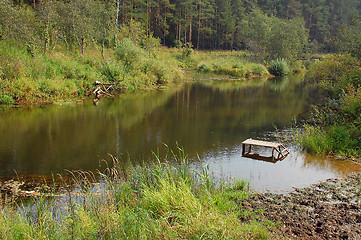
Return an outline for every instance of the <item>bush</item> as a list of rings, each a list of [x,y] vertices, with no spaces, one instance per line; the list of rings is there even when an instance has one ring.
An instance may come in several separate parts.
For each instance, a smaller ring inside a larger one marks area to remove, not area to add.
[[[185,57],[190,57],[193,52],[194,52],[193,47],[191,43],[187,43],[183,46],[182,51],[182,56]]]
[[[361,74],[359,62],[354,58],[349,55],[330,55],[323,58],[323,60],[315,64],[309,71],[306,76],[311,81],[317,82],[324,92],[324,100],[323,105],[313,106],[311,113],[315,124],[319,127],[306,126],[305,131],[300,138],[300,142],[305,148],[318,153],[343,155],[350,156],[361,156],[361,132],[359,127],[361,120],[361,103],[360,78]]]
[[[101,74],[102,74],[105,81],[110,82],[114,82],[118,81],[121,77],[122,72],[123,72],[119,65],[112,63],[111,63],[107,62],[109,63],[104,63],[102,68],[101,70]]]
[[[302,60],[298,60],[294,62],[293,62],[292,66],[293,70],[293,73],[297,73],[303,71],[305,68],[304,64]]]
[[[352,70],[348,73],[348,74],[344,76],[341,80],[342,85],[345,86],[351,85],[355,88],[357,89],[361,87],[361,68],[356,69]]]
[[[353,68],[350,66],[357,66],[356,60],[349,55],[326,55],[321,61],[317,62],[310,68],[305,77],[308,81],[317,82],[322,82],[326,84],[336,82],[345,76]]]
[[[259,76],[270,74],[269,73],[266,67],[262,65],[258,64],[254,65],[252,65],[251,68],[251,73],[256,75],[260,75]]]
[[[122,61],[127,69],[128,68],[135,62],[139,61],[142,56],[143,54],[144,56],[144,51],[130,39],[129,38],[125,38],[120,42],[115,51],[115,55],[117,59]]]
[[[198,72],[211,73],[222,75],[226,75],[235,77],[240,78],[256,76],[268,75],[269,73],[265,66],[258,64],[244,61],[239,59],[239,57],[227,56],[218,56],[207,59],[202,60],[202,64],[199,65],[197,69]]]
[[[277,58],[279,59],[273,60],[271,62],[269,68],[269,72],[274,75],[277,76],[281,76],[285,75],[289,73],[289,69],[288,64],[286,60],[281,58]]]
[[[0,104],[6,104],[11,105],[15,103],[15,102],[12,97],[8,96],[9,95],[0,94]]]
[[[197,69],[198,72],[210,72],[211,68],[206,64],[205,65],[204,63],[200,65]]]

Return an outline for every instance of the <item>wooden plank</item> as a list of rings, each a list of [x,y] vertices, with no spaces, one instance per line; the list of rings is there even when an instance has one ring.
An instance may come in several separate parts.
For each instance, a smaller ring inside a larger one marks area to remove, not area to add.
[[[284,154],[282,153],[287,152],[289,153],[288,149],[286,148],[280,153]]]
[[[261,146],[273,148],[280,148],[278,147],[283,146],[282,144],[278,143],[263,141],[259,140],[255,140],[250,138],[251,139],[248,139],[242,142],[242,144],[246,144],[250,145]]]

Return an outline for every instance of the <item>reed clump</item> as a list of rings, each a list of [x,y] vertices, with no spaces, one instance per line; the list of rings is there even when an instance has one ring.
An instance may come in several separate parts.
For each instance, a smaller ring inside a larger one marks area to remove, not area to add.
[[[268,233],[265,225],[257,222],[247,223],[242,223],[239,218],[245,213],[236,203],[249,195],[248,184],[243,181],[215,181],[211,176],[207,167],[203,167],[199,172],[191,169],[184,156],[177,157],[176,161],[181,160],[179,164],[162,163],[158,161],[152,165],[140,167],[133,167],[126,171],[122,170],[122,166],[113,158],[115,165],[103,173],[99,173],[100,179],[95,184],[93,175],[80,172],[72,174],[76,184],[75,188],[64,193],[61,197],[48,199],[41,197],[35,199],[29,204],[19,204],[17,208],[5,207],[0,210],[0,239],[43,239],[47,238],[72,239],[203,239],[267,239]]]
[[[277,58],[276,60],[272,60],[270,63],[269,68],[269,72],[272,74],[276,76],[282,76],[287,74],[290,72],[288,64],[286,60],[282,58]]]

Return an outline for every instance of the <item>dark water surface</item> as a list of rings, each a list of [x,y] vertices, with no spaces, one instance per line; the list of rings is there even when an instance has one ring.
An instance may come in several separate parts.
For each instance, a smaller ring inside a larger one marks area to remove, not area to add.
[[[118,157],[123,165],[143,163],[154,157],[152,152],[159,151],[161,156],[166,150],[164,144],[175,151],[177,145],[183,148],[195,168],[200,166],[199,159],[205,164],[209,164],[210,171],[217,176],[244,178],[249,181],[256,190],[264,190],[276,191],[291,190],[292,186],[301,187],[329,178],[361,170],[361,166],[352,163],[307,155],[294,146],[288,146],[292,152],[285,160],[273,163],[241,157],[241,142],[249,137],[271,140],[276,140],[269,135],[276,129],[289,129],[299,114],[306,112],[313,94],[308,87],[303,84],[300,77],[279,79],[243,81],[230,81],[206,80],[166,90],[123,96],[113,100],[103,100],[96,107],[89,102],[79,106],[53,106],[41,108],[25,108],[0,111],[0,176],[13,176],[16,169],[17,175],[48,175],[52,173],[64,173],[64,169],[73,170],[93,170],[105,168],[102,159],[109,160],[108,153]],[[267,150],[260,149],[261,153],[268,154]]]

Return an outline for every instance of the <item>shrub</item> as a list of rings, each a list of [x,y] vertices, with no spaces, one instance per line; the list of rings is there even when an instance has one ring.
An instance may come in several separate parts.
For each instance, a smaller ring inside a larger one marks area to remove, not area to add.
[[[314,82],[319,82],[328,83],[332,84],[333,82],[337,81],[346,75],[353,68],[350,66],[357,66],[356,60],[349,55],[327,55],[320,61],[316,63],[310,68],[305,77],[308,80]]]
[[[210,69],[209,65],[203,63],[203,64],[200,65],[197,69],[198,72],[210,72],[211,71],[211,67]]]
[[[303,62],[302,60],[298,60],[294,62],[293,62],[292,66],[294,74],[295,73],[297,73],[303,71],[305,67]]]
[[[155,75],[158,84],[163,84],[167,82],[167,80],[169,80],[168,72],[165,64],[163,64],[163,62],[158,61],[154,61],[152,66],[151,73]]]
[[[257,75],[262,76],[260,75],[265,75],[269,74],[269,73],[266,67],[262,65],[258,64],[254,65],[252,65],[251,68],[251,73]]]
[[[121,78],[122,70],[119,66],[119,65],[112,63],[105,63],[102,68],[101,70],[101,74],[102,74],[105,81],[111,82],[115,82],[119,80]]]
[[[349,74],[348,74],[344,76],[341,80],[342,85],[344,86],[348,86],[349,84],[356,88],[360,88],[361,86],[361,68],[360,68],[352,70]]]
[[[39,90],[43,93],[50,96],[54,96],[58,93],[54,82],[49,80],[43,80],[39,82]]]
[[[273,60],[271,62],[269,68],[269,72],[274,75],[277,76],[281,76],[285,75],[289,73],[289,69],[288,64],[286,60],[281,58],[277,58],[279,59]]]
[[[174,40],[174,43],[173,44],[175,48],[179,48],[180,49],[183,45],[183,43],[182,42],[178,40]]]
[[[123,61],[124,64],[126,68],[128,68],[135,62],[139,61],[142,56],[143,54],[144,56],[144,51],[138,46],[130,39],[129,38],[125,38],[120,42],[115,51],[115,55],[117,59]]]
[[[6,104],[11,105],[15,103],[15,102],[12,97],[9,96],[4,94],[0,94],[0,104]]]
[[[190,57],[191,55],[194,51],[192,48],[193,47],[191,43],[187,43],[187,45],[186,43],[182,49],[182,56],[185,57]]]

